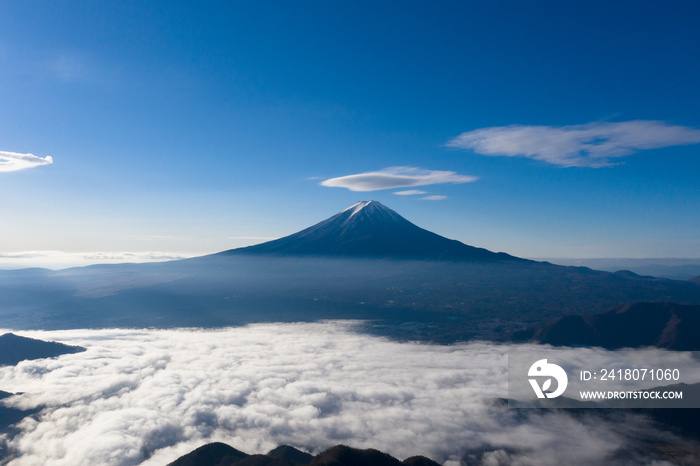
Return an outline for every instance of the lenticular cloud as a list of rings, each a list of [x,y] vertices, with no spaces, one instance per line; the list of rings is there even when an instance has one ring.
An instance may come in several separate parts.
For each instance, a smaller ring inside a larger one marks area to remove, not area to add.
[[[642,423],[613,426],[594,417],[573,417],[560,413],[521,412],[511,410],[495,399],[507,395],[506,348],[482,342],[447,347],[398,342],[352,333],[352,322],[303,324],[269,324],[218,330],[82,330],[23,333],[27,336],[84,346],[88,351],[0,368],[0,389],[18,394],[5,403],[21,409],[39,409],[38,413],[21,421],[16,437],[4,436],[5,446],[16,455],[10,465],[163,465],[203,444],[220,440],[249,453],[262,453],[284,443],[315,453],[337,444],[379,449],[402,459],[420,453],[443,463],[456,464],[462,458],[472,458],[478,464],[571,464],[572,457],[580,464],[599,464],[615,452],[628,447]]]
[[[358,192],[364,192],[407,187],[424,186],[436,184],[458,184],[476,181],[477,177],[462,175],[449,171],[426,170],[415,167],[389,167],[381,170],[343,176],[325,180],[319,184],[328,187],[339,187]],[[415,194],[411,191],[407,191],[402,194],[410,193]]]

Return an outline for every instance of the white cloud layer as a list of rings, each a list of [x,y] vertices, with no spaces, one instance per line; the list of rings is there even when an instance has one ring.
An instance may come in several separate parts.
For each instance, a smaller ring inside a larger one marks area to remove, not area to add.
[[[0,151],[0,172],[5,172],[16,171],[42,165],[53,164],[53,159],[51,156],[39,157],[32,154],[26,154],[4,151]]]
[[[364,192],[398,188],[450,183],[456,184],[476,181],[478,177],[461,175],[451,171],[441,171],[427,170],[415,167],[389,167],[382,170],[338,177],[329,179],[319,183],[323,186],[347,188],[352,191]]]
[[[18,366],[0,368],[0,390],[24,393],[8,399],[7,404],[23,408],[41,408],[41,412],[22,421],[17,437],[3,437],[18,456],[9,465],[163,465],[205,443],[220,440],[248,453],[260,453],[284,443],[316,453],[335,444],[381,449],[401,459],[421,453],[440,462],[455,461],[486,449],[479,465],[646,464],[634,455],[635,438],[650,435],[651,427],[639,417],[613,423],[591,415],[573,417],[565,413],[510,409],[492,399],[507,395],[507,347],[485,343],[439,346],[395,342],[352,333],[350,323],[333,322],[308,324],[271,324],[216,330],[82,330],[21,333],[26,336],[85,346],[88,351],[56,358],[21,362]],[[616,451],[626,460],[613,461]],[[592,349],[586,358],[597,355]]]
[[[616,164],[616,159],[643,150],[700,143],[700,129],[669,125],[660,121],[647,121],[638,120],[623,122],[596,122],[587,124],[558,127],[517,125],[484,128],[463,133],[449,141],[446,146],[463,149],[469,149],[479,154],[493,156],[525,157],[565,167],[604,167]]]
[[[393,193],[393,194],[398,195],[415,195],[426,194],[426,192],[425,191],[417,190],[407,190],[403,191],[398,191]]]
[[[447,199],[447,196],[443,195],[431,195],[421,198],[424,200],[432,200],[430,201],[442,200]]]

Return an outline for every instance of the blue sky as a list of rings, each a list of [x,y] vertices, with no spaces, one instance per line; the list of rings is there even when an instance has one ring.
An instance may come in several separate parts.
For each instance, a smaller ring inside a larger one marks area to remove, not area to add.
[[[44,266],[50,259],[94,261],[206,254],[289,234],[330,216],[358,200],[377,199],[424,228],[474,245],[527,257],[700,257],[700,91],[700,3],[689,0],[661,6],[651,2],[343,2],[54,2],[4,1],[0,21],[0,172],[0,254],[14,261],[33,255]]]

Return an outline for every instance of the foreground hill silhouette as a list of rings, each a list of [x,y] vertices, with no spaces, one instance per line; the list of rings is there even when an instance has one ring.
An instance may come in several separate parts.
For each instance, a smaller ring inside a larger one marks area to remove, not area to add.
[[[202,446],[170,463],[169,466],[227,466],[231,465],[242,466],[298,466],[307,464],[313,466],[439,466],[436,462],[422,456],[415,456],[407,459],[402,462],[388,454],[372,449],[357,449],[343,445],[339,445],[326,450],[315,457],[289,446],[281,446],[264,455],[248,455],[223,443],[218,442]]]
[[[71,346],[55,342],[50,342],[19,336],[12,333],[7,333],[0,336],[0,366],[5,365],[14,365],[23,360],[36,359],[54,357],[64,354],[75,353],[85,351],[85,347]]]
[[[473,338],[491,338],[545,323],[559,316],[600,313],[619,304],[635,302],[671,302],[700,305],[700,286],[691,281],[679,281],[640,276],[630,272],[612,273],[527,260],[471,246],[435,234],[416,226],[379,202],[363,201],[301,232],[267,243],[196,258],[161,263],[102,265],[53,271],[42,269],[0,271],[0,327],[20,329],[107,327],[214,327],[261,322],[312,321],[322,319],[359,319],[367,322],[364,330],[402,339],[448,342]]]
[[[596,346],[608,349],[631,348],[651,346],[680,351],[700,351],[700,306],[693,306],[670,303],[635,303],[615,307],[602,314],[575,316],[563,316],[541,327],[513,334],[513,341],[530,341],[557,346]]]
[[[215,442],[200,447],[169,464],[171,466],[201,466],[210,465],[214,466],[230,464],[241,459],[248,457],[249,455],[233,448],[226,444],[219,442]]]

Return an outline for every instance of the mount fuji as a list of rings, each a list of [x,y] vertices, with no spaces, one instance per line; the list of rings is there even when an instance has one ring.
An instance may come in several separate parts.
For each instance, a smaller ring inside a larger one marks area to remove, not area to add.
[[[391,209],[376,201],[360,201],[339,213],[317,224],[286,237],[253,246],[226,251],[222,254],[266,254],[312,256],[337,256],[398,258],[443,260],[496,261],[521,261],[525,260],[503,253],[496,253],[446,238],[419,227],[407,220]]]

